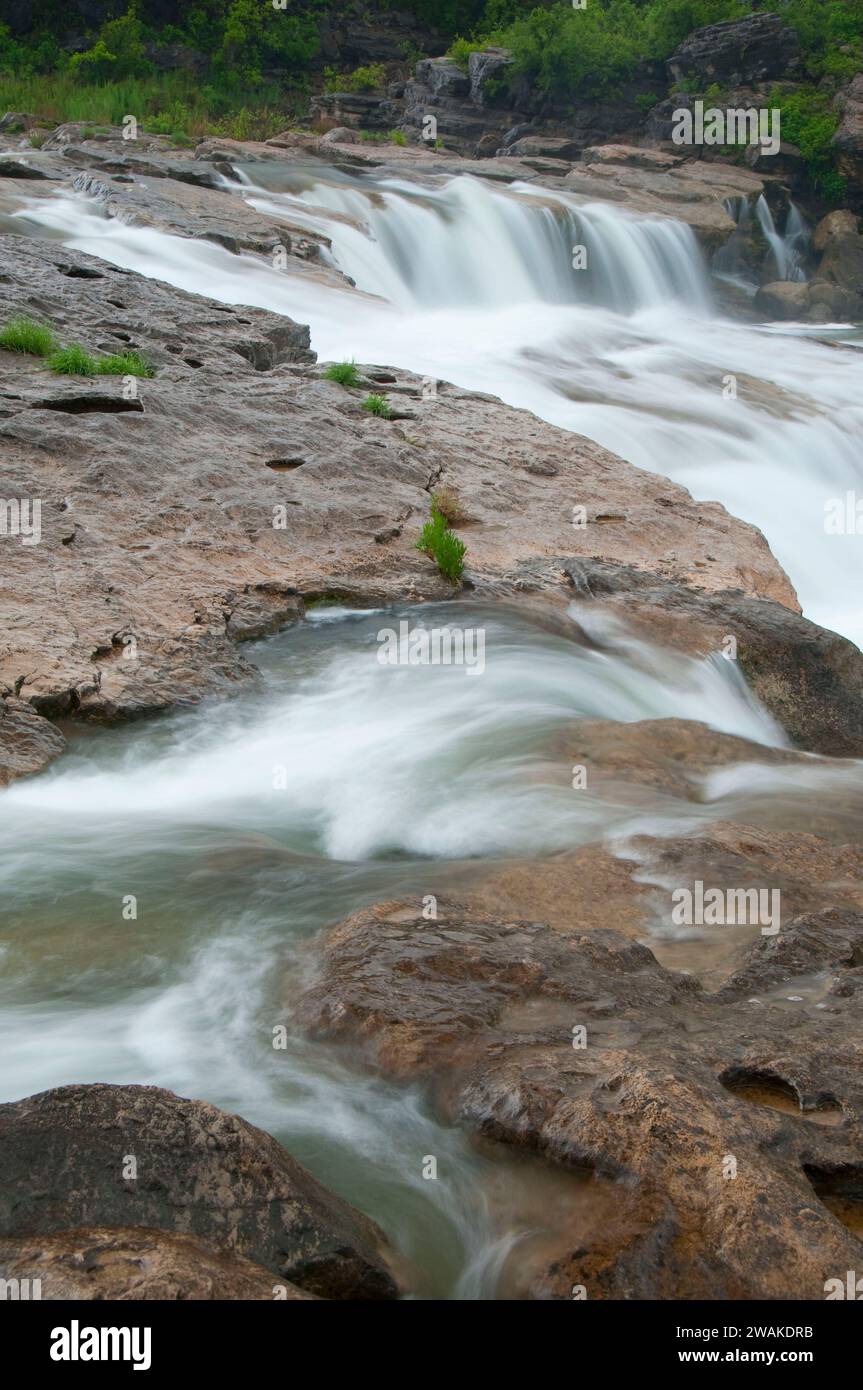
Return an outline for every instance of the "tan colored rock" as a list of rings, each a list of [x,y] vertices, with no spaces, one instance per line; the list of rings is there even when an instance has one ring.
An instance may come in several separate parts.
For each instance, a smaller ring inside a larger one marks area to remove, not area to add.
[[[52,376],[39,360],[6,353],[0,361],[5,413],[0,425],[7,495],[42,499],[42,540],[27,547],[15,535],[1,538],[0,596],[8,620],[0,637],[0,694],[15,691],[42,713],[104,719],[129,717],[232,688],[251,674],[233,639],[261,635],[300,616],[304,599],[329,594],[361,603],[449,597],[453,589],[414,547],[437,486],[455,487],[467,512],[468,573],[478,592],[497,594],[564,583],[563,558],[598,556],[692,579],[710,589],[737,588],[795,606],[794,592],[757,530],[731,517],[716,503],[695,503],[681,487],[622,462],[597,445],[484,396],[440,384],[435,400],[424,400],[421,378],[374,367],[363,370],[405,419],[377,421],[361,408],[368,387],[351,391],[325,379],[308,352],[308,329],[262,310],[219,305],[45,242],[6,237],[0,318],[20,310],[21,299],[38,292],[44,320],[93,351],[136,349],[152,359],[158,374],[126,402],[120,380],[80,381]],[[571,527],[574,498],[587,507],[587,527]],[[611,513],[615,524],[590,524]]]
[[[0,1279],[28,1281],[31,1298],[34,1280],[38,1280],[41,1301],[87,1300],[94,1301],[274,1301],[315,1301],[315,1296],[277,1278],[272,1271],[196,1237],[157,1229],[92,1227],[36,1236],[0,1237]]]
[[[662,969],[648,950],[608,929],[559,934],[537,922],[497,920],[457,903],[438,902],[439,920],[430,923],[405,904],[381,904],[344,921],[325,941],[321,972],[300,1006],[308,1027],[361,1048],[374,1065],[403,1080],[423,1075],[444,1112],[478,1134],[618,1185],[620,1216],[573,1236],[562,1230],[542,1269],[533,1270],[528,1296],[569,1300],[574,1285],[584,1284],[589,1298],[821,1299],[826,1280],[853,1266],[858,1240],[844,1220],[842,1201],[853,1208],[863,1136],[863,1046],[853,1025],[853,992],[837,986],[824,1010],[783,997],[801,991],[794,972],[826,964],[853,987],[863,938],[863,913],[843,918],[841,949],[832,935],[819,956],[808,919],[788,927],[810,943],[773,962],[772,985],[759,1000],[705,994],[692,978]],[[572,1043],[577,1029],[585,1029],[582,1047]]]

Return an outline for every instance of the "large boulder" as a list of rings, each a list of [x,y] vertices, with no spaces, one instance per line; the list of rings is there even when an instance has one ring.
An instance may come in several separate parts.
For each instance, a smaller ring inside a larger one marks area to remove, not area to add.
[[[370,1063],[401,1080],[424,1078],[444,1113],[481,1135],[559,1164],[575,1189],[579,1171],[593,1174],[592,1193],[606,1201],[607,1220],[594,1225],[562,1206],[538,1216],[545,1256],[518,1260],[523,1296],[569,1300],[577,1284],[592,1298],[822,1299],[826,1280],[854,1266],[863,1132],[863,1046],[852,1022],[863,941],[863,914],[847,912],[819,949],[811,920],[787,926],[801,946],[770,954],[757,1001],[737,989],[709,995],[692,976],[663,968],[648,949],[610,929],[555,931],[540,922],[496,917],[476,906],[438,900],[438,920],[428,921],[410,903],[388,903],[359,912],[336,928],[325,943],[320,973],[300,1006],[307,1027],[356,1048]],[[796,979],[827,968],[831,980],[824,1008],[806,1007]],[[740,984],[755,978],[764,954],[759,937],[741,968]],[[799,1001],[789,1012],[788,993]]]
[[[863,237],[859,232],[859,218],[853,213],[846,210],[829,213],[819,224],[814,235],[814,248],[821,253],[817,276],[859,296],[863,295]]]
[[[772,282],[760,287],[754,299],[754,308],[758,314],[771,321],[827,323],[834,322],[857,322],[863,315],[863,297],[855,290],[836,283],[832,279],[819,279],[808,282]],[[843,261],[825,257],[828,271],[833,271],[845,278],[851,278],[853,264],[846,267]],[[819,267],[819,278],[824,271]]]
[[[0,1238],[31,1239],[89,1227],[148,1228],[196,1238],[269,1270],[274,1278],[326,1298],[374,1299],[395,1297],[397,1289],[388,1265],[387,1240],[374,1223],[323,1187],[267,1133],[203,1101],[186,1100],[156,1086],[69,1085],[0,1106]]]
[[[706,26],[690,33],[677,48],[667,63],[671,79],[677,83],[694,78],[699,80],[703,89],[717,82],[727,87],[736,87],[773,78],[787,78],[799,65],[800,49],[798,36],[776,13],[759,12],[745,18]]]
[[[0,788],[18,778],[37,772],[60,754],[65,746],[65,740],[58,729],[34,710],[28,703],[12,698],[5,699],[0,696]]]

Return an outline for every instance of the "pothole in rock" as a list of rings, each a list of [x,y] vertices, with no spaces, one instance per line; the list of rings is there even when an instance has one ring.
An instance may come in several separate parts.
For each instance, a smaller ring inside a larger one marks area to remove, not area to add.
[[[130,412],[143,413],[144,407],[139,399],[129,400],[116,396],[82,395],[80,396],[70,396],[36,402],[33,408],[52,410],[72,414],[101,413],[119,413]]]
[[[844,1116],[843,1108],[834,1096],[822,1096],[815,1107],[803,1109],[798,1091],[794,1086],[775,1074],[748,1068],[737,1067],[729,1069],[718,1078],[722,1085],[734,1095],[749,1102],[815,1123],[827,1126],[834,1126],[842,1123]]]
[[[859,1239],[863,1239],[863,1166],[845,1165],[831,1169],[812,1165],[804,1165],[804,1171],[817,1196],[828,1210]]]

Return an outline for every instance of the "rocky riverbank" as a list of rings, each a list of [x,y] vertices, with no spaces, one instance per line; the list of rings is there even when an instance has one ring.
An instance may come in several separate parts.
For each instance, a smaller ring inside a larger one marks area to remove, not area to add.
[[[669,656],[730,658],[778,729],[769,747],[687,719],[577,720],[545,752],[567,781],[576,765],[590,768],[591,789],[630,805],[707,806],[707,779],[754,768],[746,796],[726,794],[727,815],[671,836],[646,833],[548,856],[473,861],[469,893],[439,899],[430,918],[412,898],[366,906],[320,936],[306,952],[303,996],[285,988],[284,1009],[308,1035],[343,1050],[355,1070],[421,1086],[445,1121],[591,1187],[593,1222],[567,1221],[519,1271],[516,1297],[553,1298],[813,1298],[854,1263],[859,1248],[863,1109],[855,1020],[863,969],[859,799],[851,759],[863,757],[863,656],[853,644],[802,617],[793,587],[757,529],[589,441],[485,395],[376,363],[359,363],[354,387],[328,379],[305,326],[268,311],[196,296],[45,238],[12,213],[22,200],[73,187],[85,208],[229,254],[284,255],[284,269],[343,293],[346,313],[365,297],[329,261],[326,236],[254,211],[236,195],[236,166],[313,156],[352,170],[366,162],[422,180],[476,168],[456,153],[360,151],[351,141],[287,136],[263,146],[206,144],[195,158],[66,129],[25,157],[14,147],[0,170],[1,324],[22,313],[90,352],[139,352],[153,366],[153,377],[58,377],[38,357],[0,350],[0,425],[6,498],[40,500],[39,543],[0,535],[0,784],[35,774],[64,752],[62,725],[120,722],[235,695],[259,679],[241,644],[301,623],[316,603],[337,601],[358,608],[448,600],[509,603],[601,661],[621,632]],[[44,1279],[43,1298],[394,1298],[415,1288],[416,1276],[376,1224],[325,1189],[266,1133],[211,1106],[151,1086],[67,1086],[0,1106],[0,1277]],[[482,161],[482,177],[539,181],[650,213],[682,210],[710,248],[736,227],[722,200],[773,195],[762,173],[606,145],[570,162],[534,149]],[[724,891],[782,892],[778,935],[733,928],[714,949],[689,936],[655,938],[657,896],[698,879]],[[415,545],[434,496],[444,495],[469,556],[457,589]],[[859,240],[855,222],[833,218],[815,238],[824,280]],[[801,787],[797,812],[770,802],[770,777]],[[369,391],[387,396],[388,418],[362,408]]]

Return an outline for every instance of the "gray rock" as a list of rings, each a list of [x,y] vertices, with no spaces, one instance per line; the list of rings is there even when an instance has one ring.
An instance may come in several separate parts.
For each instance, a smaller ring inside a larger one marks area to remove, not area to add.
[[[268,1134],[204,1102],[184,1099],[155,1086],[64,1086],[0,1107],[0,1238],[33,1238],[87,1227],[146,1228],[192,1237],[249,1260],[307,1291],[328,1298],[374,1299],[395,1297],[397,1290],[387,1264],[388,1247],[381,1231],[366,1217],[326,1190]],[[136,1161],[136,1178],[123,1177],[128,1155]]]
[[[787,78],[799,66],[800,46],[797,34],[777,14],[760,12],[742,19],[705,26],[689,34],[678,47],[667,63],[671,79],[676,82],[693,78],[700,79],[703,89],[715,82],[734,87],[773,78]]]

